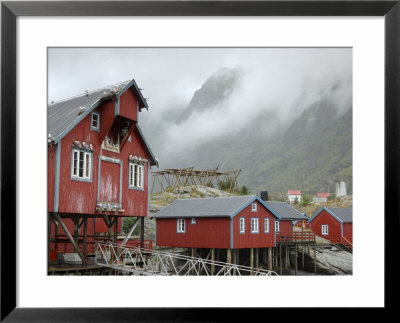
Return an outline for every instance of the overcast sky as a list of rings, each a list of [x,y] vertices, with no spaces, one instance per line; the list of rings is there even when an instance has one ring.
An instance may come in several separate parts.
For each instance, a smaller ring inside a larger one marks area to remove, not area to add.
[[[246,126],[245,120],[251,111],[253,116],[268,110],[273,110],[282,119],[297,115],[332,87],[338,87],[335,99],[337,110],[347,106],[352,94],[352,50],[348,48],[51,48],[48,52],[48,101],[55,101],[70,97],[81,93],[134,78],[148,102],[150,110],[144,112],[144,124],[150,122],[153,126],[161,123],[169,111],[184,109],[190,101],[195,91],[201,87],[205,80],[221,68],[239,69],[242,74],[240,86],[227,101],[224,109],[209,110],[206,115],[196,115],[183,124],[171,126],[163,137],[185,145],[185,140],[181,134],[188,131],[199,140],[206,134],[217,132],[222,134],[233,126]]]

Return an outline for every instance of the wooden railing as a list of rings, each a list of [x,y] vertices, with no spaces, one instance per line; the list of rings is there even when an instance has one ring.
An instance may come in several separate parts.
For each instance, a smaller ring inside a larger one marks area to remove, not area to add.
[[[277,232],[276,235],[276,241],[279,242],[315,242],[315,234],[314,232],[306,231],[305,232],[297,231],[292,232],[288,231],[290,232]]]

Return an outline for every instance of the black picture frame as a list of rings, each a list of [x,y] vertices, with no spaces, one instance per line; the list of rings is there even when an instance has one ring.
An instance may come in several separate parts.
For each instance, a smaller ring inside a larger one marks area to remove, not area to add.
[[[16,271],[16,191],[16,165],[17,161],[16,150],[16,80],[16,20],[18,16],[384,16],[385,20],[385,163],[384,185],[385,189],[385,305],[384,309],[389,310],[395,306],[390,291],[399,285],[398,274],[394,273],[394,263],[396,255],[393,237],[398,237],[400,223],[399,218],[399,209],[400,151],[399,147],[400,101],[400,0],[358,1],[285,1],[261,0],[257,1],[103,1],[99,2],[87,1],[1,1],[1,215],[1,295],[1,322],[92,322],[193,321],[234,321],[239,312],[245,309],[217,308],[204,310],[200,308],[120,308],[16,308]],[[256,317],[261,309],[253,309],[252,317]]]

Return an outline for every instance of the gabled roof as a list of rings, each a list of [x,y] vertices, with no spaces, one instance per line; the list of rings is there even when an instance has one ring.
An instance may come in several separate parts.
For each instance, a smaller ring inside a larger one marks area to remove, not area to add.
[[[207,218],[216,217],[223,217],[232,218],[251,203],[256,200],[260,202],[265,207],[278,218],[281,218],[269,206],[256,195],[249,195],[245,196],[224,197],[212,198],[181,199],[176,200],[172,203],[152,216],[154,218],[184,218],[203,217]]]
[[[326,192],[318,192],[317,195],[317,197],[322,198],[328,198],[330,195],[330,193]]]
[[[270,201],[266,201],[265,203],[269,206],[280,216],[282,220],[308,220],[309,218],[305,216],[286,202]]]
[[[290,195],[301,195],[301,191],[299,190],[289,190],[288,193]]]
[[[316,213],[308,222],[312,222],[323,210],[325,210],[338,220],[339,222],[344,223],[352,223],[352,208],[340,208],[324,207]]]
[[[111,95],[118,97],[130,88],[138,95],[140,104],[143,107],[148,108],[146,101],[142,95],[134,79],[105,87],[92,91],[83,93],[79,95],[53,103],[48,105],[48,135],[52,137],[55,143],[57,143],[71,130],[103,101],[109,99]]]

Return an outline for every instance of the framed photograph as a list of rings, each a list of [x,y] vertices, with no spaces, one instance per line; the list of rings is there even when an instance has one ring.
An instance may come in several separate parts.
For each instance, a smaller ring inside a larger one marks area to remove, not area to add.
[[[3,1],[1,7],[1,88],[1,195],[1,320],[6,322],[29,321],[128,321],[133,317],[139,321],[211,320],[233,319],[237,309],[333,307],[391,308],[387,282],[391,274],[388,254],[394,253],[390,238],[398,233],[398,207],[399,37],[399,1],[201,1],[43,2]],[[329,268],[321,266],[319,275],[307,274],[298,247],[309,257],[308,267],[317,269],[317,249],[307,246],[318,238],[351,252],[349,266],[344,258]],[[178,248],[184,247],[192,253],[179,259],[188,263],[188,275],[164,275],[161,267],[167,265],[153,246]],[[151,252],[146,256],[129,252],[138,246]],[[213,225],[217,233],[206,236],[201,227]],[[286,291],[292,289],[302,290],[302,299]],[[138,257],[144,257],[140,267],[135,267]],[[271,245],[258,246],[258,239]]]

